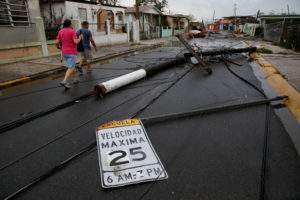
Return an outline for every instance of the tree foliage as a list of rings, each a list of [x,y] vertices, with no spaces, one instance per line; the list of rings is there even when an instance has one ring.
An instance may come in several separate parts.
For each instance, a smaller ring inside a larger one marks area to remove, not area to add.
[[[100,0],[99,3],[109,5],[117,5],[119,2],[119,0]]]
[[[155,6],[158,10],[162,11],[164,7],[165,8],[168,4],[167,0],[153,0],[155,1],[154,4],[155,2]]]
[[[166,0],[137,0],[141,6],[141,4],[145,4],[144,5],[154,4],[154,5],[158,10],[162,11],[163,9],[163,8],[167,7],[168,3],[168,1]]]

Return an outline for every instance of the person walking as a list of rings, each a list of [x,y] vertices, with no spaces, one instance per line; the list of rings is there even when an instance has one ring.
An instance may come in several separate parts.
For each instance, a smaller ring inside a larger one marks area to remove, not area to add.
[[[61,50],[63,57],[66,62],[67,71],[66,72],[64,78],[59,84],[63,86],[67,89],[71,89],[71,85],[68,80],[73,74],[74,76],[76,63],[77,50],[76,48],[78,43],[82,40],[82,35],[76,36],[76,33],[72,26],[71,20],[67,19],[63,21],[63,27],[58,33],[57,38],[55,42],[57,46],[61,45]],[[73,84],[74,83],[78,83],[78,80],[74,80]]]
[[[82,36],[82,40],[77,46],[77,50],[80,52],[81,56],[81,60],[78,69],[81,75],[83,73],[82,68],[82,67],[85,63],[87,67],[87,72],[90,73],[91,71],[91,66],[90,62],[92,58],[91,44],[92,44],[96,52],[97,50],[97,48],[94,40],[93,39],[91,32],[89,29],[89,24],[87,21],[83,21],[81,25],[82,25],[82,27],[81,29],[77,31],[77,36],[83,35]]]

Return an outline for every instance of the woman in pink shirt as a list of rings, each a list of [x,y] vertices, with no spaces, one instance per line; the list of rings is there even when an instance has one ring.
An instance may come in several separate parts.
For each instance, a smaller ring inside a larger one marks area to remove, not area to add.
[[[61,50],[64,58],[66,62],[66,67],[68,68],[65,74],[64,80],[59,83],[67,89],[71,88],[71,86],[69,82],[68,81],[69,77],[75,72],[76,61],[77,51],[77,45],[82,39],[82,35],[81,35],[77,38],[75,30],[73,29],[71,25],[72,25],[71,20],[67,19],[63,22],[63,27],[59,32],[57,36],[56,43],[58,46],[61,42]]]

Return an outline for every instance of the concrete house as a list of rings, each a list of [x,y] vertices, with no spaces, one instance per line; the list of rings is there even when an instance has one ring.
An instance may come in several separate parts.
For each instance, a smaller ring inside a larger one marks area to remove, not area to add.
[[[173,15],[168,15],[168,22],[170,25],[174,30],[174,35],[181,33],[187,32],[189,29],[190,20],[189,20],[188,16],[180,14],[175,14]]]
[[[139,5],[140,21],[140,38],[143,39],[157,38],[160,37],[160,28],[162,25],[162,19],[163,13],[157,9],[154,5],[141,5],[140,7]],[[131,26],[132,23],[135,17],[135,7],[128,7],[125,12],[126,12],[126,19],[130,26]]]
[[[176,34],[181,33],[188,31],[189,24],[189,20],[187,16],[179,14],[171,15],[167,15],[159,10],[153,5],[139,5],[140,21],[140,39],[146,39],[164,37],[168,37]],[[126,19],[130,27],[135,17],[135,11],[136,13],[135,7],[128,7],[126,10]]]
[[[41,18],[39,2],[38,0],[8,0],[4,1],[1,1],[0,14],[0,30],[1,34],[0,41],[0,60],[14,60],[15,58],[24,57],[24,56],[29,57],[39,56],[48,54],[47,48],[41,45],[41,41],[46,39],[42,35],[44,28],[43,23]]]
[[[83,21],[88,21],[90,24],[90,29],[94,36],[95,42],[100,45],[107,45],[119,43],[123,43],[128,41],[128,35],[126,32],[125,11],[125,7],[112,5],[101,4],[97,1],[87,0],[52,0],[51,2],[46,0],[41,0],[41,14],[45,22],[46,30],[60,26],[63,20],[67,18],[71,19],[76,29],[80,29],[80,23]]]

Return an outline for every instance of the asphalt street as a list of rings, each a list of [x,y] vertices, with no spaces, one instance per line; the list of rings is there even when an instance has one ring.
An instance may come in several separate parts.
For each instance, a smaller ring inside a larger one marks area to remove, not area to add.
[[[209,62],[214,74],[208,75],[200,69],[187,64],[179,65],[120,89],[102,98],[92,96],[81,100],[72,105],[48,114],[6,131],[0,133],[0,198],[4,199],[24,187],[84,149],[91,146],[87,151],[74,159],[63,168],[52,173],[26,189],[14,198],[25,199],[173,199],[261,199],[261,184],[264,183],[265,199],[300,199],[300,161],[291,139],[273,110],[268,104],[176,119],[145,124],[148,135],[170,178],[165,180],[134,185],[113,189],[101,189],[97,150],[94,145],[96,128],[103,123],[111,121],[135,117],[144,118],[160,115],[243,103],[265,99],[263,95],[231,73],[222,62]],[[140,67],[145,67],[166,61],[182,55],[182,48],[158,48],[157,49],[126,57],[112,63],[97,65],[91,75],[82,77],[80,84],[67,91],[57,86],[61,77],[32,82],[4,91],[0,99],[1,112],[0,117],[0,125],[31,115],[81,96],[92,90],[94,84],[132,71]],[[237,55],[229,58],[242,66],[230,65],[231,69],[240,76],[260,88],[260,83],[255,76],[245,56]],[[266,130],[269,130],[266,172],[263,181],[261,177]]]

